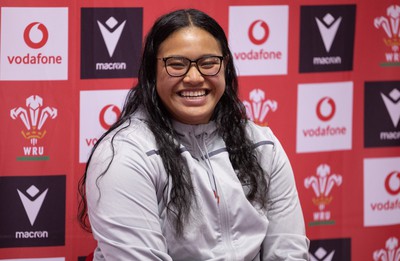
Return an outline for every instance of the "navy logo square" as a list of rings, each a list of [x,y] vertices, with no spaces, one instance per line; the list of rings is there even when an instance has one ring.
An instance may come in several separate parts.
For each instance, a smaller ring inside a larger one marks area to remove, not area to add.
[[[143,12],[142,8],[81,8],[81,79],[109,78],[124,78],[137,77],[141,55],[142,43]]]
[[[365,147],[387,147],[400,146],[400,81],[389,81],[385,82],[365,82],[364,99],[364,143]]]
[[[348,71],[353,69],[354,38],[355,32],[355,25],[356,5],[325,5],[323,6],[301,6],[300,13],[300,50],[299,69],[300,73],[309,72]]]
[[[10,176],[0,177],[0,198],[4,200],[0,200],[0,236],[0,248],[17,247],[44,246],[61,246],[65,244],[65,220],[66,178],[63,174],[58,176]]]
[[[311,240],[310,245],[309,253],[310,253],[311,260],[320,261],[324,261],[328,260],[333,261],[351,261],[351,238],[339,238],[337,239],[331,239]]]

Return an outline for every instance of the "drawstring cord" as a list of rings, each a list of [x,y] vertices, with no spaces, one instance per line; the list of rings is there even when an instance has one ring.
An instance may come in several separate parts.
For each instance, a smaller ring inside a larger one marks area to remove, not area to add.
[[[214,172],[212,167],[211,162],[209,158],[209,154],[205,141],[204,135],[207,135],[207,133],[205,133],[201,135],[201,136],[203,144],[202,144],[205,151],[205,153],[202,149],[196,138],[196,136],[194,136],[194,139],[197,146],[207,167],[207,172],[210,184],[214,194],[215,199],[217,200],[217,204],[219,204],[220,199],[218,193],[217,185],[216,184]]]

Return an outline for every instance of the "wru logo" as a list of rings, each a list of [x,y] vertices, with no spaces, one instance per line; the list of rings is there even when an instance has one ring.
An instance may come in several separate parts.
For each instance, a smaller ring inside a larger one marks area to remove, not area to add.
[[[278,105],[276,101],[272,100],[265,100],[265,92],[259,89],[255,89],[250,92],[249,97],[251,101],[251,102],[246,101],[242,101],[246,109],[246,113],[248,118],[253,121],[257,124],[262,125],[268,125],[263,123],[267,115],[270,110],[275,111],[277,110]]]
[[[308,177],[304,180],[304,185],[307,189],[311,187],[313,190],[316,196],[313,200],[313,203],[318,206],[319,212],[314,213],[314,220],[330,220],[331,216],[330,211],[326,211],[325,209],[328,204],[330,204],[333,198],[330,194],[332,190],[335,185],[340,186],[342,183],[342,176],[337,174],[331,174],[331,170],[329,165],[325,164],[321,164],[317,167],[316,176],[312,176]]]
[[[46,134],[46,130],[42,130],[42,128],[47,119],[49,118],[53,119],[57,117],[57,109],[50,107],[43,107],[43,100],[40,96],[36,95],[32,95],[26,99],[26,104],[27,108],[19,107],[14,108],[10,111],[10,115],[13,120],[18,118],[22,121],[26,129],[26,130],[21,132],[24,137],[25,138],[30,140],[30,142],[33,146],[37,144],[38,139],[42,139]]]
[[[377,29],[382,28],[386,34],[386,38],[384,38],[385,44],[392,49],[393,53],[386,54],[387,61],[398,62],[400,61],[399,57],[400,43],[400,5],[392,5],[387,8],[387,17],[382,16],[374,18],[374,25]]]
[[[400,249],[398,243],[398,239],[394,237],[390,237],[386,242],[386,249],[382,249],[374,251],[373,256],[374,261],[400,261]]]

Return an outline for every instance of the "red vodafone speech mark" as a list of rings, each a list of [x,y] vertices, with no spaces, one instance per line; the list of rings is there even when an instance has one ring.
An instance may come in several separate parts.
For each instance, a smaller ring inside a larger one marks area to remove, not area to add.
[[[37,22],[33,22],[26,27],[24,31],[24,40],[28,46],[34,49],[38,49],[44,46],[46,43],[48,39],[48,35],[49,36],[47,28],[41,23]],[[30,37],[30,32],[34,26],[35,26],[38,25],[37,28],[39,30],[42,32],[42,39],[38,42],[33,42]]]
[[[316,113],[319,119],[323,121],[327,121],[331,119],[334,115],[336,111],[336,107],[335,103],[333,99],[329,97],[323,97],[318,103],[316,109]],[[327,103],[331,108],[331,110],[329,114],[327,115],[322,114],[321,110],[322,110],[321,106]]]
[[[105,116],[106,112],[110,110],[115,113],[116,117],[117,118],[118,118],[121,112],[119,108],[117,106],[110,104],[106,106],[100,111],[99,118],[100,125],[106,130],[108,130],[111,126],[111,124],[108,124],[105,120]]]
[[[385,181],[385,188],[389,194],[394,195],[400,194],[400,172],[396,171],[392,171],[386,178]],[[390,181],[395,175],[399,181],[399,185],[398,188],[393,189],[390,185]]]
[[[248,32],[248,36],[251,41],[252,42],[257,45],[260,45],[267,41],[267,40],[269,36],[269,28],[266,22],[265,22],[261,20],[255,20],[250,26]],[[256,39],[253,32],[255,27],[259,22],[260,25],[262,29],[263,27],[264,32],[264,36],[260,39]]]

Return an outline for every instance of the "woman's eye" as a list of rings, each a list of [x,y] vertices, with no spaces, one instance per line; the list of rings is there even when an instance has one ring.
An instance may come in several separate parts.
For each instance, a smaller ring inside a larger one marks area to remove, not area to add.
[[[214,60],[210,60],[212,61],[205,61],[201,63],[200,64],[201,67],[208,68],[218,65],[218,62]]]
[[[175,68],[182,68],[186,67],[186,64],[184,62],[180,61],[171,61],[167,63],[167,66]]]

